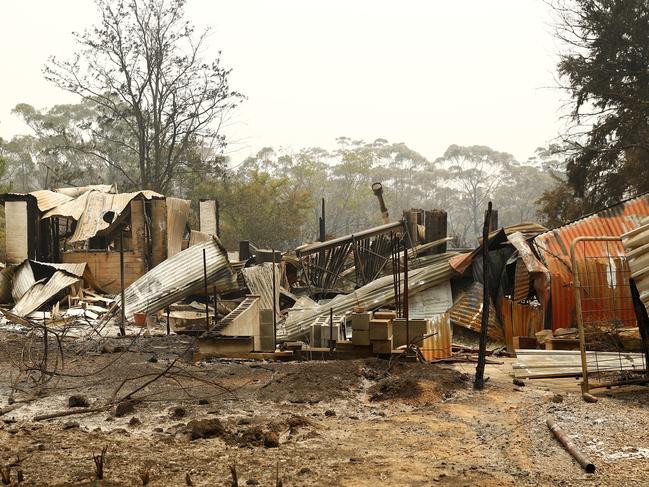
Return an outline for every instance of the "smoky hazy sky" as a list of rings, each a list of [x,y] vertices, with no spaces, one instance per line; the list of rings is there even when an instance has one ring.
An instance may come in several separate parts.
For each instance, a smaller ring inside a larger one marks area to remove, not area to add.
[[[551,14],[542,0],[344,0],[236,0],[188,0],[187,15],[198,26],[212,26],[207,58],[221,50],[225,65],[232,68],[231,86],[249,97],[227,122],[231,155],[235,162],[265,146],[282,147],[293,150],[309,146],[332,148],[338,135],[369,141],[381,137],[393,142],[404,142],[430,159],[438,158],[450,143],[465,145],[481,144],[512,153],[523,162],[537,147],[554,139],[562,126],[561,117],[565,95],[555,88],[556,43],[552,35]],[[70,56],[75,48],[71,32],[88,27],[98,19],[93,0],[22,0],[3,2],[0,29],[2,64],[0,83],[0,136],[6,138],[29,131],[10,111],[20,101],[42,108],[76,99],[44,81],[41,70],[49,55]]]

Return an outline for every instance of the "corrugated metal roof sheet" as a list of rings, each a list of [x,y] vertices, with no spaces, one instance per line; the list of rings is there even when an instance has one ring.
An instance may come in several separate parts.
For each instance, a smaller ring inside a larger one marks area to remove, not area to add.
[[[116,185],[100,184],[98,185],[91,185],[79,187],[54,188],[54,192],[66,195],[72,198],[76,198],[89,191],[98,191],[106,193],[117,193],[117,189]]]
[[[392,302],[394,298],[393,276],[389,275],[375,280],[347,295],[340,294],[327,303],[305,311],[293,314],[283,323],[278,325],[277,335],[279,340],[288,340],[297,339],[308,333],[310,324],[318,317],[327,315],[332,308],[335,315],[345,315],[352,312],[355,307],[363,307],[369,310],[373,310]],[[411,295],[442,283],[450,279],[457,274],[449,264],[449,259],[458,254],[452,253],[446,253],[436,256],[436,261],[429,266],[414,270],[408,272],[409,280],[409,291]]]
[[[273,309],[273,263],[264,263],[264,264],[251,267],[247,267],[240,269],[246,283],[251,294],[256,295],[260,297],[260,309]],[[281,272],[279,265],[275,264],[275,288],[276,292],[275,299],[277,320],[283,317],[280,311],[279,296],[281,276]]]
[[[534,246],[551,275],[551,291],[552,329],[576,326],[575,313],[575,299],[574,295],[570,245],[575,238],[583,236],[620,236],[638,227],[642,219],[649,216],[649,194],[644,194],[566,225],[537,236],[534,240]],[[592,257],[603,254],[602,243],[590,242],[578,247],[579,257]],[[624,258],[625,252],[621,243],[609,242],[607,250],[611,257]]]
[[[92,190],[84,193],[76,199],[67,202],[45,213],[43,219],[56,216],[73,218],[77,223],[74,233],[68,242],[72,243],[87,240],[103,230],[109,228],[134,198],[141,197],[148,199],[163,196],[158,193],[146,190],[130,193],[115,194]]]
[[[642,301],[649,311],[649,224],[643,224],[643,225],[623,235],[622,240],[627,256],[627,260],[631,273],[631,277],[634,279]],[[647,222],[646,218],[643,223]]]
[[[68,202],[72,200],[70,196],[52,191],[46,190],[40,190],[29,193],[36,198],[37,204],[39,211],[44,212]]]
[[[481,332],[481,326],[483,303],[483,284],[475,282],[471,287],[469,287],[450,309],[450,319],[452,323],[477,332]],[[494,306],[490,298],[488,329],[487,333],[489,338],[496,341],[503,341],[504,337],[502,328],[498,322],[496,311]]]
[[[141,313],[152,314],[192,294],[203,290],[204,282],[203,249],[206,253],[207,279],[208,285],[221,285],[228,288],[232,283],[233,273],[227,257],[227,253],[217,238],[213,236],[212,240],[192,246],[159,264],[132,284],[124,291],[125,299],[125,315],[130,321],[135,313]],[[119,296],[116,301],[119,305],[121,300]]]
[[[55,296],[59,292],[80,281],[80,278],[63,270],[57,270],[49,279],[40,281],[31,286],[16,303],[11,312],[21,316],[25,316],[36,310]]]

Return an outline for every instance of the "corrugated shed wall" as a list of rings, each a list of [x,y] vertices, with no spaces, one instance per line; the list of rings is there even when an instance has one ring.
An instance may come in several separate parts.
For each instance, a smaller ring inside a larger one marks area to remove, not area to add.
[[[551,329],[576,326],[575,305],[570,245],[575,238],[583,236],[620,236],[638,227],[643,218],[649,216],[649,194],[644,194],[564,226],[539,235],[534,240],[534,247],[551,274],[551,285],[550,300],[551,314],[546,312],[546,320],[551,320]],[[625,253],[621,243],[608,243],[608,247],[603,243],[592,242],[578,247],[579,256],[595,257],[607,251],[613,258],[623,258]]]

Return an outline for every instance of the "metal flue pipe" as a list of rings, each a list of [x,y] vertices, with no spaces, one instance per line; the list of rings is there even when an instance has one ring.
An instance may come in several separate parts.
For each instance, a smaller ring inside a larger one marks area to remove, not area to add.
[[[384,223],[389,223],[389,214],[383,198],[383,190],[381,182],[374,182],[371,187],[374,194],[379,200],[380,209]]]
[[[554,435],[562,444],[565,448],[577,461],[584,469],[588,473],[595,473],[595,465],[586,458],[577,448],[572,441],[568,438],[564,432],[556,423],[552,418],[548,418],[546,422],[547,425]]]

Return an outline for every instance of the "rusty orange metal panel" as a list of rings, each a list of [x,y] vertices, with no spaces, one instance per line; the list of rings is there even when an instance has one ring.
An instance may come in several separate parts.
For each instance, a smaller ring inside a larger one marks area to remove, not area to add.
[[[534,337],[535,333],[542,330],[544,326],[543,319],[543,309],[539,304],[535,305],[519,303],[506,298],[502,298],[501,305],[502,324],[506,344],[508,351],[513,351],[513,337],[518,336],[527,336]]]
[[[551,279],[550,285],[552,329],[576,326],[575,305],[571,260],[570,245],[575,238],[583,236],[620,236],[638,227],[642,219],[649,216],[649,194],[644,194],[564,226],[539,235],[534,240],[535,249],[548,269]],[[608,255],[614,259],[624,259],[625,253],[621,243],[609,242],[604,244],[595,242],[587,242],[583,245],[579,245],[579,257],[593,257]]]
[[[452,357],[452,329],[450,321],[449,314],[446,313],[430,321],[430,333],[438,333],[423,340],[420,347],[421,352],[426,360],[432,360]]]
[[[518,302],[527,298],[529,294],[530,286],[530,275],[523,260],[519,257],[516,262],[514,285],[514,293],[513,297],[514,301]]]
[[[474,283],[458,300],[449,311],[450,313],[450,319],[452,323],[480,333],[483,303],[483,291],[481,283]],[[497,318],[495,308],[490,300],[489,318],[488,327],[488,335],[490,339],[497,341],[503,341],[503,331]]]

